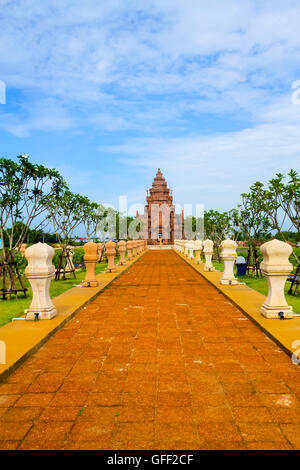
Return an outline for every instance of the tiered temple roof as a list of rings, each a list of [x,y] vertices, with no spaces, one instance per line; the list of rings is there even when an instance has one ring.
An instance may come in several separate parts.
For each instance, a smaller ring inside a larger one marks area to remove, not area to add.
[[[147,196],[147,204],[166,204],[170,206],[173,204],[173,198],[170,194],[170,190],[167,185],[167,183],[159,167],[152,184],[152,186],[150,189],[150,196]]]
[[[153,181],[152,186],[149,191],[147,189],[147,204],[145,208],[144,214],[139,214],[137,210],[136,216],[143,224],[143,232],[140,234],[142,238],[147,239],[149,245],[156,245],[162,243],[166,245],[173,244],[174,242],[174,237],[176,234],[176,238],[184,238],[184,219],[183,210],[180,215],[175,213],[175,207],[173,204],[173,197],[165,179],[159,167]]]

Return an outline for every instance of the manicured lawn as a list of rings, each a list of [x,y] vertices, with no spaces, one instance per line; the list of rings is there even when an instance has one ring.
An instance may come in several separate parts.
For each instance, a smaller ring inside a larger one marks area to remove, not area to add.
[[[27,294],[27,298],[24,298],[20,293],[20,298],[16,299],[12,298],[11,300],[0,300],[0,327],[9,322],[13,317],[19,317],[24,315],[24,310],[28,308],[30,305],[32,297],[32,293],[31,288],[29,282],[25,280],[25,285],[28,289]],[[76,279],[71,279],[69,278],[64,281],[60,280],[58,281],[52,280],[50,287],[50,294],[51,298],[55,297],[59,295],[73,287],[81,283],[81,282],[85,277],[85,271],[81,269],[76,272]],[[96,273],[98,273],[105,270],[107,263],[99,263],[96,267]],[[116,259],[117,264],[118,259]]]
[[[246,275],[238,278],[239,281],[244,283],[251,288],[267,296],[268,290],[267,281],[264,276],[260,277]],[[290,282],[286,282],[285,289],[286,297],[288,304],[292,306],[295,313],[300,314],[300,296],[296,297],[292,295],[288,295],[287,292],[290,287]],[[224,271],[223,264],[213,260],[213,265],[217,270]],[[236,273],[236,267],[235,269],[235,275]]]

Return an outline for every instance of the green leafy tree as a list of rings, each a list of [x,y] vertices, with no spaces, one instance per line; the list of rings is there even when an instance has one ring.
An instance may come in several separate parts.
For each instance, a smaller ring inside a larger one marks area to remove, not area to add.
[[[3,158],[0,159],[0,228],[3,256],[4,260],[6,256],[5,247],[12,251],[18,248],[24,241],[31,226],[34,221],[36,230],[43,225],[47,214],[46,210],[49,200],[54,196],[58,198],[61,191],[65,186],[65,181],[57,170],[44,167],[44,166],[31,163],[27,155],[22,155],[17,157],[17,161]]]
[[[264,208],[264,203],[257,193],[255,186],[251,186],[249,193],[242,193],[242,202],[238,207],[238,209],[231,211],[233,222],[236,228],[236,233],[242,234],[243,238],[247,240],[250,253],[250,264],[254,264],[255,260],[254,253],[256,239],[264,237],[270,232],[271,226],[270,218]]]
[[[104,206],[91,202],[87,202],[85,210],[83,211],[82,218],[83,225],[84,225],[88,240],[92,240],[97,238],[97,229],[98,225],[105,216],[105,211]]]
[[[73,193],[67,189],[58,197],[54,196],[48,200],[47,208],[48,210],[48,219],[52,222],[54,230],[61,244],[67,245],[70,243],[75,231],[84,220],[89,216],[91,208],[91,204],[88,197]]]
[[[220,212],[213,210],[205,211],[204,216],[204,221],[205,237],[210,239],[219,244],[223,240],[228,237],[235,237],[235,233],[233,225],[233,216],[232,211],[224,212]]]
[[[288,239],[287,232],[288,234],[292,228],[296,231],[298,241],[299,240],[300,230],[300,178],[298,173],[292,169],[288,174],[288,181],[285,182],[286,177],[282,174],[278,173],[275,178],[270,180],[267,189],[261,182],[256,182],[251,188],[252,191],[256,193],[257,197],[261,200],[263,211],[267,214],[271,221],[272,229],[277,230],[278,235],[282,240],[287,241]],[[298,263],[300,262],[294,250],[294,256]]]

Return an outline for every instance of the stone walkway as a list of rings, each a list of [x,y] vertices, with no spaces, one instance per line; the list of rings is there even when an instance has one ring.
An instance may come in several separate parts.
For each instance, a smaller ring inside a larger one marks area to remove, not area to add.
[[[53,337],[0,387],[0,449],[262,449],[300,449],[300,368],[251,322],[177,255],[171,251],[150,251]]]

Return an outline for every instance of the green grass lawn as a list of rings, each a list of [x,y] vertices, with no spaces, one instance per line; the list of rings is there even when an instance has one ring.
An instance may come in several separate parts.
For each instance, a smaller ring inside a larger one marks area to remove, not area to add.
[[[246,285],[262,294],[267,296],[268,292],[267,280],[266,280],[265,276],[259,277],[254,276],[250,275],[246,275],[238,278],[239,282],[244,282]],[[290,284],[288,281],[285,286],[285,291],[287,303],[293,307],[294,313],[300,314],[300,297],[296,297],[292,295],[288,295],[287,292],[290,288]],[[216,269],[223,272],[224,268],[223,264],[213,260],[213,264]],[[234,268],[235,274],[236,276],[236,268]]]
[[[28,288],[27,294],[27,298],[22,297],[24,296],[20,292],[20,298],[16,299],[12,296],[12,300],[0,300],[0,327],[9,322],[12,318],[17,317],[23,316],[25,309],[29,308],[31,301],[32,297],[32,293],[31,288],[29,282],[25,279],[24,285]],[[76,272],[76,279],[70,278],[70,276],[65,280],[60,280],[58,281],[52,280],[50,286],[50,293],[51,299],[63,293],[73,287],[79,284],[85,277],[85,271],[81,269]],[[96,265],[96,273],[98,273],[105,270],[107,266],[107,263],[100,263]],[[116,263],[118,262],[118,258],[116,258]]]

